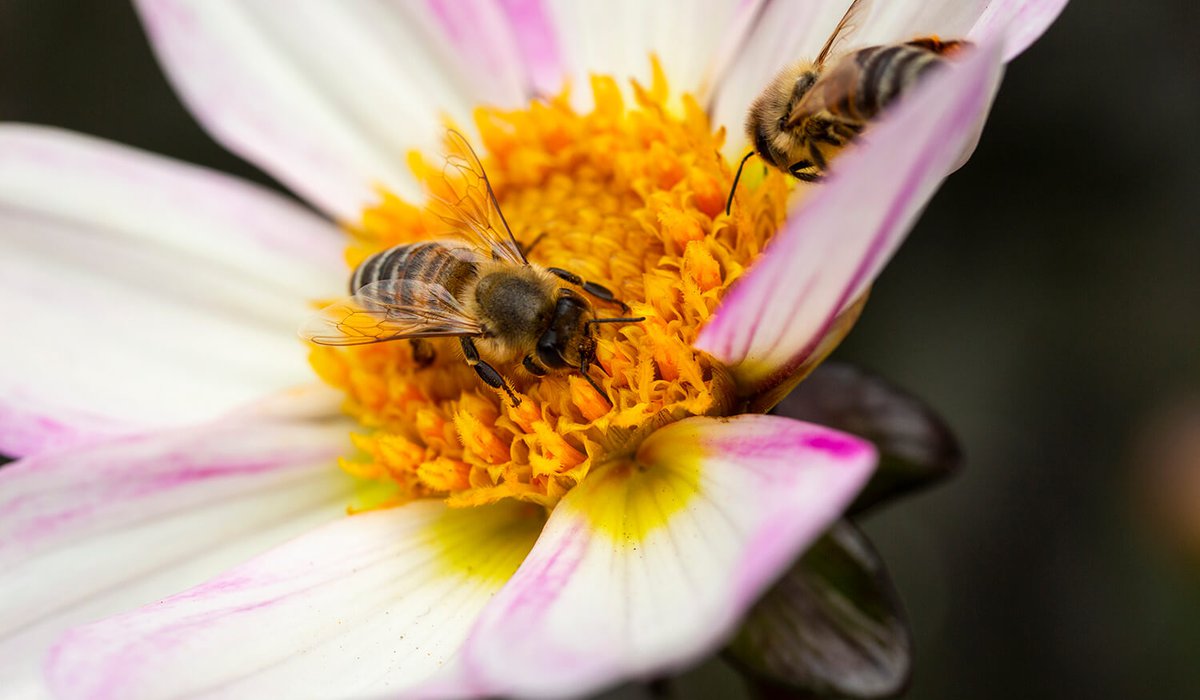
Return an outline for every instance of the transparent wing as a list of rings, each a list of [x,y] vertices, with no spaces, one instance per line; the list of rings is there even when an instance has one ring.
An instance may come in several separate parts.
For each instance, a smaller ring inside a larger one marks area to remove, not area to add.
[[[794,128],[806,119],[823,111],[838,112],[835,107],[858,88],[862,69],[855,60],[849,58],[837,62],[823,71],[812,86],[796,104],[785,123],[787,128]]]
[[[338,301],[325,308],[306,321],[300,330],[301,337],[320,345],[343,346],[367,344],[407,338],[470,336],[482,334],[482,328],[450,292],[440,285],[404,279],[388,279],[369,284],[354,295]]]
[[[467,140],[459,132],[450,130],[447,139],[449,147],[441,178],[430,187],[430,211],[489,258],[524,266],[527,262],[502,213],[483,167]]]
[[[842,53],[847,43],[864,24],[873,4],[872,0],[854,0],[814,61],[819,68],[823,66],[829,58]]]

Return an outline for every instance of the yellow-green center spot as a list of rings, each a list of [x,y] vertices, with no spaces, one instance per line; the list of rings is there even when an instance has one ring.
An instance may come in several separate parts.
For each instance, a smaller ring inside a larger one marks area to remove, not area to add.
[[[576,507],[587,519],[595,530],[620,545],[634,547],[645,541],[650,534],[668,525],[672,518],[684,511],[700,492],[700,460],[696,454],[677,454],[668,459],[628,459],[609,463],[594,471],[591,477],[578,487],[581,492],[573,497]]]
[[[472,578],[498,586],[508,581],[531,550],[545,523],[545,512],[543,508],[513,500],[509,500],[474,508],[448,509],[429,526],[428,535],[437,556],[440,570],[447,574]]]

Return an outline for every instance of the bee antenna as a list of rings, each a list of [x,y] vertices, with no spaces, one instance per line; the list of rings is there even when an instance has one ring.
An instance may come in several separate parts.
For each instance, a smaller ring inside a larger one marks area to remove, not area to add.
[[[751,157],[755,155],[755,151],[751,150],[743,158],[740,162],[734,177],[728,197],[725,209],[725,215],[730,215],[733,200],[737,185],[739,181],[745,164]]]
[[[645,321],[645,316],[641,317],[619,317],[595,319],[586,320],[586,325],[616,323],[632,323]]]

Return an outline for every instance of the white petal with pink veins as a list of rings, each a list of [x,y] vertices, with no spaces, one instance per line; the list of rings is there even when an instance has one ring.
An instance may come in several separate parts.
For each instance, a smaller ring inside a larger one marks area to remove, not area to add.
[[[746,394],[758,393],[782,382],[814,352],[836,316],[859,298],[889,259],[943,179],[973,146],[1001,78],[1000,46],[982,46],[930,79],[862,137],[857,148],[836,161],[828,181],[811,189],[770,244],[761,260],[733,287],[697,339],[696,345],[732,367]]]
[[[338,229],[284,197],[230,177],[99,140],[53,129],[10,124],[0,126],[0,316],[8,323],[0,356],[0,453],[22,455],[96,436],[208,419],[258,396],[312,378],[295,331],[310,298],[339,293],[345,282]]]
[[[778,417],[749,415],[728,419],[691,418],[652,433],[632,460],[612,462],[596,469],[557,506],[532,552],[512,579],[484,611],[456,662],[430,690],[437,695],[544,697],[579,696],[623,679],[673,671],[714,650],[728,637],[743,612],[841,512],[868,478],[876,457],[869,443],[831,430]]]
[[[409,150],[436,150],[444,130],[443,115],[468,125],[470,110],[482,102],[515,106],[525,99],[524,77],[518,54],[500,14],[491,3],[408,2],[296,0],[283,8],[271,0],[183,2],[176,0],[139,0],[138,7],[151,42],[175,87],[199,122],[226,147],[267,171],[302,196],[337,218],[356,222],[364,206],[377,201],[380,185],[409,198],[419,193],[405,163]]]
[[[145,436],[126,437],[28,458],[0,468],[0,644],[0,674],[7,692],[37,693],[41,687],[41,664],[53,640],[68,627],[172,594],[320,524],[342,517],[352,495],[351,480],[336,467],[336,455],[347,450],[347,427],[339,422],[261,419],[233,421]]]
[[[395,697],[436,671],[458,648],[481,609],[512,574],[531,547],[545,520],[540,508],[515,503],[456,510],[426,499],[395,508],[347,517],[286,544],[193,589],[131,612],[70,631],[57,646],[47,669],[53,690],[62,698],[151,698],[213,694],[232,697]]]

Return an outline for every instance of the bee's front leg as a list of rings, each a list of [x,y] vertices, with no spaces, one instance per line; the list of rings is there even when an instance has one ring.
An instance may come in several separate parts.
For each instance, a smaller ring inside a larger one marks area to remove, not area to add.
[[[579,275],[561,268],[550,267],[546,269],[551,273],[569,283],[579,286],[587,293],[602,301],[619,305],[624,313],[629,313],[628,305],[616,298],[614,293],[604,286],[588,281],[583,280]]]
[[[501,389],[505,391],[514,407],[518,406],[520,401],[499,372],[489,364],[481,359],[473,341],[470,337],[465,336],[460,338],[460,343],[466,360],[484,383],[495,389]]]

